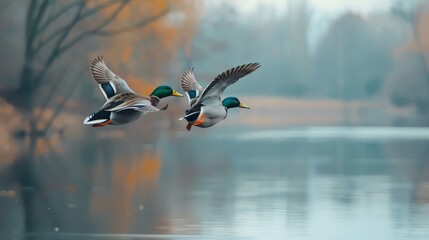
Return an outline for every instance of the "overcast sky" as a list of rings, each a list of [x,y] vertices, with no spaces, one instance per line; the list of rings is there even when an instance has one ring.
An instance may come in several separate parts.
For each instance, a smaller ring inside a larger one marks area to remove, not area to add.
[[[311,51],[314,48],[319,39],[327,29],[330,22],[343,13],[349,11],[365,15],[380,12],[388,12],[395,0],[307,0],[308,6],[311,13],[310,25],[309,26],[308,39]],[[274,17],[266,12],[272,13],[279,18],[288,13],[288,4],[298,3],[304,0],[221,0],[205,0],[204,3],[206,7],[206,14],[213,14],[221,9],[226,4],[231,4],[234,6],[238,13],[244,16],[253,14],[259,12],[261,9],[269,11],[262,11],[261,18],[268,17]]]
[[[364,14],[376,11],[387,11],[395,0],[307,0],[309,7],[317,12],[333,15],[341,14],[345,11],[352,11]],[[303,1],[301,0],[268,0],[270,1],[262,0],[206,0],[207,5],[214,7],[225,3],[226,2],[235,4],[237,10],[243,14],[253,13],[262,7],[265,8],[272,8],[276,9],[277,14],[285,13],[290,2]]]

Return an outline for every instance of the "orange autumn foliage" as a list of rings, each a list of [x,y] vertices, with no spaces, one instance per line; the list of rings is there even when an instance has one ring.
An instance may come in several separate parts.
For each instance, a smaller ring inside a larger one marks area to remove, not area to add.
[[[424,11],[426,12],[421,12],[417,18],[415,23],[413,27],[414,34],[412,39],[408,41],[402,46],[398,49],[396,53],[397,57],[399,57],[403,54],[410,52],[414,52],[421,53],[426,56],[429,52],[429,31],[427,27],[429,23],[429,11]],[[428,65],[429,68],[429,62]]]
[[[119,75],[128,81],[130,85],[136,92],[148,94],[153,90],[155,86],[165,83],[168,79],[168,69],[176,64],[178,55],[182,50],[186,55],[190,54],[190,44],[194,34],[198,20],[196,15],[197,11],[195,1],[181,0],[177,1],[157,0],[151,1],[132,1],[126,6],[109,26],[108,29],[117,29],[125,26],[129,26],[141,21],[143,19],[148,19],[161,13],[167,11],[165,15],[140,28],[109,38],[104,38],[100,52],[94,53],[94,55],[103,54],[108,65]],[[115,11],[116,7],[110,7],[101,12],[104,17],[108,17]]]
[[[416,24],[418,39],[416,39],[417,45],[417,49],[422,52],[426,54],[429,52],[429,32],[427,28],[427,27],[429,23],[429,12],[425,12],[420,15],[420,16]]]
[[[139,156],[133,157],[131,162],[122,158],[116,159],[113,163],[109,177],[112,178],[112,185],[108,194],[96,195],[95,194],[91,202],[91,208],[93,212],[101,215],[108,214],[109,216],[119,220],[120,224],[116,224],[110,227],[116,232],[130,232],[133,222],[133,216],[138,209],[139,205],[143,206],[145,203],[143,202],[144,196],[148,196],[151,194],[157,183],[161,166],[161,159],[160,152],[156,151],[156,152],[145,151]],[[110,213],[107,213],[103,210],[111,208],[110,206],[115,206]],[[102,172],[102,169],[99,169],[98,173]],[[139,195],[143,191],[143,196]]]
[[[0,159],[0,165],[10,164],[16,159],[19,154],[20,148],[19,144],[15,141],[13,137],[13,131],[19,128],[23,124],[23,120],[24,116],[21,116],[15,108],[11,104],[7,103],[4,99],[0,98],[0,117],[7,120],[0,125],[0,155],[2,156]]]

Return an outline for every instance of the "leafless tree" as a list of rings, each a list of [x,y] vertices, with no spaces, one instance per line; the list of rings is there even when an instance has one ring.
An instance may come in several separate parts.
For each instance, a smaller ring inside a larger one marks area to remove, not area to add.
[[[81,0],[67,1],[45,0],[33,0],[29,1],[28,8],[26,13],[24,62],[20,74],[18,87],[16,89],[5,91],[1,93],[6,99],[17,107],[24,110],[29,111],[35,107],[35,99],[40,88],[47,83],[47,75],[56,61],[62,57],[64,53],[76,46],[79,43],[90,37],[96,36],[107,37],[142,28],[166,15],[170,11],[168,7],[150,16],[144,17],[132,24],[115,28],[113,22],[132,0],[113,0],[99,1]],[[40,117],[30,116],[30,120],[31,130],[35,130],[36,122]],[[52,93],[60,84],[61,79],[52,85]],[[56,109],[55,112],[59,113],[62,109]],[[46,101],[50,101],[53,97],[48,97]],[[50,119],[48,125],[49,126],[53,119]],[[48,103],[42,103],[44,107]],[[68,96],[72,95],[69,91]],[[59,104],[64,105],[64,102]]]

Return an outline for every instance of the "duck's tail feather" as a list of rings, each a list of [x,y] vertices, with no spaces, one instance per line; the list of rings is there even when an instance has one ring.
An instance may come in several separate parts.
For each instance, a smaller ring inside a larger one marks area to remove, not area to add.
[[[84,124],[88,124],[93,126],[94,127],[99,127],[107,125],[112,121],[110,117],[111,117],[111,112],[102,110],[101,111],[94,113],[87,117],[85,119],[83,123]]]

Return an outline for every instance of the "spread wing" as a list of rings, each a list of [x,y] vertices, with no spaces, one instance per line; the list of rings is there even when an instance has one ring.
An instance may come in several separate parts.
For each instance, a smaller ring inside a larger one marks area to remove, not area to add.
[[[202,91],[203,89],[200,84],[199,84],[195,78],[193,71],[193,68],[190,69],[184,72],[184,74],[183,74],[180,82],[182,87],[183,91],[187,92],[191,90],[197,90]]]
[[[142,97],[139,96],[132,93],[121,93],[123,94],[118,94],[109,99],[103,106],[102,109],[106,111],[115,112],[117,112],[125,110],[135,110],[145,112],[154,112],[159,111],[161,110],[152,105],[149,99]]]
[[[195,78],[193,71],[193,68],[189,69],[190,70],[185,71],[181,78],[180,85],[181,83],[181,88],[185,91],[189,101],[189,105],[193,107],[193,104],[199,96],[199,95],[203,90],[202,86],[201,86]]]
[[[104,95],[107,100],[113,96],[117,94],[124,93],[134,93],[129,87],[125,81],[110,70],[105,63],[102,56],[99,56],[92,61],[90,69],[92,75],[96,83],[98,83],[100,88]]]
[[[260,67],[260,63],[251,63],[232,68],[218,75],[204,90],[201,95],[197,100],[194,105],[202,103],[206,105],[222,101],[220,96],[227,87],[237,81],[241,78],[251,73]]]

